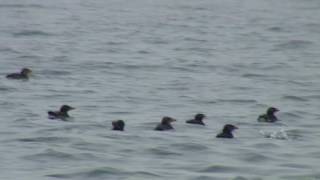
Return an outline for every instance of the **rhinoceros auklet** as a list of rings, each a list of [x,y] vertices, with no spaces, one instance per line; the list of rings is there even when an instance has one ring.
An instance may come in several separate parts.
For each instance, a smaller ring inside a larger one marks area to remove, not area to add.
[[[205,122],[204,124],[203,120],[206,116],[204,114],[198,113],[200,114],[196,114],[194,118],[195,119],[187,120],[186,123],[192,124],[205,125]]]
[[[273,107],[269,107],[267,110],[266,114],[263,114],[259,116],[257,120],[260,122],[272,122],[270,123],[274,122],[278,121],[278,120],[274,113],[275,113],[279,111],[279,109]]]
[[[75,108],[68,105],[65,105],[61,106],[61,107],[59,111],[48,111],[49,119],[60,119],[64,120],[69,117],[71,116],[68,115],[68,111],[75,109]]]
[[[175,121],[176,121],[176,119],[169,117],[165,116],[167,117],[163,117],[161,123],[156,126],[154,130],[161,131],[174,129],[172,125],[170,124]]]
[[[226,124],[223,129],[221,133],[220,133],[215,137],[220,138],[232,138],[234,137],[232,133],[233,129],[234,130],[239,128],[235,126],[230,124]]]
[[[112,126],[113,126],[112,130],[123,131],[124,131],[125,124],[123,120],[115,120],[117,121],[112,121]]]
[[[13,79],[26,79],[24,80],[28,79],[32,72],[31,70],[27,68],[24,68],[20,71],[22,72],[17,73],[13,73],[6,75],[6,78]]]

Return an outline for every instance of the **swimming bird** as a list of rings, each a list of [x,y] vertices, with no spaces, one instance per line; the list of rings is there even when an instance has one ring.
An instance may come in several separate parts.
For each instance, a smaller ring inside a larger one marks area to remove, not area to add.
[[[59,111],[48,111],[49,119],[60,119],[64,120],[69,117],[71,116],[68,115],[68,111],[75,109],[75,108],[68,105],[62,105]]]
[[[163,116],[161,123],[160,123],[156,126],[154,130],[161,131],[174,129],[172,125],[170,124],[175,121],[176,121],[176,119],[169,117],[165,116],[164,118]]]
[[[223,129],[221,133],[220,133],[215,137],[220,138],[232,138],[234,137],[232,133],[233,129],[234,130],[239,128],[235,126],[230,124],[226,124]]]
[[[33,71],[27,68],[23,68],[19,73],[13,73],[6,75],[6,78],[13,79],[25,79],[25,80],[29,79],[30,76],[32,72]]]
[[[204,117],[205,118],[207,117],[203,114],[199,113],[200,114],[196,114],[194,118],[195,119],[187,120],[186,123],[193,124],[204,125],[205,127],[205,123],[203,121]]]
[[[266,114],[263,114],[259,116],[257,120],[259,121],[257,122],[270,122],[270,123],[278,121],[278,120],[274,113],[278,112],[280,110],[278,109],[273,107],[269,107],[267,110]]]
[[[112,126],[113,126],[112,130],[123,131],[124,131],[125,124],[123,120],[115,120],[117,121],[112,121]]]

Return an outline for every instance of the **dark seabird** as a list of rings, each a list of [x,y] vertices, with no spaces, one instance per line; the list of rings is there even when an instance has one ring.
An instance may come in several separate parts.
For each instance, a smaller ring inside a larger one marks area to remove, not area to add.
[[[6,77],[9,79],[29,79],[30,76],[32,72],[31,70],[32,69],[24,68],[18,73],[12,73],[7,75]]]
[[[31,70],[27,68],[24,68],[20,71],[22,72],[17,73],[13,73],[6,75],[6,78],[13,79],[25,79],[25,80],[29,79],[29,75],[30,76],[32,72]]]
[[[278,120],[274,113],[278,112],[279,110],[277,108],[271,107],[269,109],[268,107],[266,114],[263,114],[259,116],[257,120],[260,122],[276,122]]]
[[[220,138],[232,138],[234,137],[232,133],[233,129],[234,130],[239,128],[235,126],[230,124],[226,124],[223,129],[221,133],[220,133],[215,137]]]
[[[124,131],[125,124],[123,120],[115,120],[117,121],[112,121],[112,126],[113,126],[112,130],[123,131]]]
[[[60,119],[64,120],[66,118],[71,117],[68,115],[68,111],[75,109],[76,108],[67,105],[63,105],[63,107],[62,105],[59,111],[48,111],[49,118],[52,119]]]
[[[170,117],[163,117],[161,123],[157,125],[155,129],[153,130],[156,130],[161,131],[174,129],[171,124],[173,122],[177,120]]]
[[[187,120],[186,123],[192,124],[205,125],[205,122],[204,124],[203,120],[206,116],[204,114],[198,113],[200,114],[196,114],[194,118],[195,119],[189,120]]]

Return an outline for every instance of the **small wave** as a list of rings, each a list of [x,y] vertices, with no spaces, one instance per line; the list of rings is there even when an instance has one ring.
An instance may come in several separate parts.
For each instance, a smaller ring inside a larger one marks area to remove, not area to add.
[[[188,67],[176,66],[172,66],[168,68],[170,68],[170,69],[179,71],[183,72],[187,72],[192,73],[193,72],[197,72],[196,68],[195,70],[194,67]]]
[[[41,58],[41,56],[33,55],[22,55],[16,58],[25,59],[35,59],[40,60]]]
[[[70,174],[49,174],[51,175],[46,175],[47,177],[60,178],[70,178],[73,176]]]
[[[316,151],[314,152],[310,152],[308,153],[310,156],[311,157],[319,159],[320,157],[320,151]]]
[[[265,77],[265,75],[264,74],[250,73],[246,73],[242,75],[242,77],[249,78],[258,78]]]
[[[69,142],[70,139],[69,138],[61,137],[36,137],[32,138],[22,138],[18,139],[18,141],[25,142],[44,142],[48,143],[53,142]]]
[[[101,168],[97,168],[89,170],[85,170],[78,172],[70,173],[52,174],[46,175],[47,177],[64,178],[77,178],[84,177],[91,178],[100,177],[105,177],[117,175],[121,175],[128,174],[128,173],[122,170],[116,168],[110,167],[105,167]]]
[[[68,71],[56,70],[47,70],[43,72],[40,72],[47,75],[55,75],[56,77],[56,75],[60,76],[64,76],[69,75],[72,73]]]
[[[119,42],[113,41],[108,42],[106,43],[107,45],[114,46],[126,44],[126,42],[121,42],[117,41]]]
[[[250,104],[257,103],[257,102],[256,100],[248,99],[220,99],[216,100],[219,104],[219,102],[221,103],[239,103],[244,104],[242,103],[246,104]]]
[[[12,48],[8,47],[0,47],[0,52],[6,53],[7,52],[12,53],[16,53],[16,54],[20,53],[20,52]]]
[[[208,147],[204,145],[193,143],[180,143],[178,144],[174,144],[170,145],[174,148],[177,148],[182,150],[191,151],[199,151],[208,149]]]
[[[281,97],[286,100],[290,100],[304,102],[308,101],[309,100],[303,97],[296,96],[292,95],[288,95]]]
[[[253,126],[264,127],[287,127],[288,125],[281,121],[283,120],[279,119],[277,119],[279,120],[273,123],[265,122],[258,122],[255,124],[253,124]]]
[[[310,95],[308,96],[304,96],[304,98],[309,99],[313,99],[311,100],[318,99],[319,100],[320,99],[320,95]]]
[[[206,172],[213,173],[211,172],[218,173],[226,173],[230,172],[233,173],[239,170],[238,168],[229,166],[217,165],[213,165],[209,166],[205,168],[200,170],[199,172]]]
[[[203,42],[203,43],[208,41],[205,39],[198,39],[189,37],[185,37],[184,39],[183,37],[183,40],[193,42]]]
[[[253,88],[249,86],[235,86],[234,89],[243,90],[243,91],[246,90],[250,90]]]
[[[254,178],[246,178],[242,176],[238,176],[232,179],[233,180],[263,180],[263,179],[258,177]]]
[[[261,129],[260,133],[266,138],[276,139],[283,140],[288,140],[289,138],[289,137],[285,130],[282,129],[278,131],[262,131]]]
[[[39,4],[2,4],[1,3],[0,8],[6,8],[4,9],[11,8],[45,8],[45,7]]]
[[[283,176],[282,179],[295,180],[319,180],[320,178],[320,174],[307,174],[309,175],[305,174],[307,175],[300,175],[292,176],[294,175]]]
[[[289,80],[288,83],[291,83],[296,85],[305,86],[310,86],[313,84],[311,82],[298,80]]]
[[[269,31],[278,32],[280,32],[284,30],[282,28],[278,26],[276,26],[268,28]]]
[[[59,62],[64,63],[69,61],[70,60],[69,56],[59,55],[61,56],[55,56],[51,58],[51,61],[55,62]]]
[[[113,67],[116,68],[128,70],[135,70],[144,69],[151,70],[155,70],[159,69],[163,67],[162,65],[151,65],[143,64],[145,65],[140,64],[142,65],[136,64],[117,64]]]
[[[185,64],[184,66],[194,69],[195,68],[203,68],[213,71],[211,70],[216,70],[220,68],[219,66],[215,65],[208,64],[206,61],[202,61],[198,60],[200,61],[194,61],[190,63],[183,63]]]
[[[53,34],[51,34],[43,31],[37,30],[21,30],[23,31],[13,33],[13,35],[17,37],[24,36],[49,36]]]
[[[150,40],[150,43],[153,44],[161,44],[159,45],[165,44],[169,44],[169,41],[168,40],[154,39],[155,40]]]
[[[297,112],[284,112],[284,114],[283,112],[281,116],[284,117],[288,117],[286,119],[290,118],[294,118],[298,119],[303,117]]]
[[[301,130],[297,129],[293,129],[291,130],[287,130],[286,132],[289,138],[292,139],[297,140],[303,137],[302,133],[303,135],[303,132]]]
[[[151,54],[151,52],[147,50],[140,50],[136,52],[139,54]]]
[[[242,154],[241,156],[244,161],[251,162],[267,162],[265,161],[270,160],[270,158],[266,156],[261,154],[253,153],[252,152],[250,153]]]
[[[159,147],[157,148],[152,148],[148,150],[151,154],[163,156],[171,156],[169,155],[176,156],[181,156],[182,154],[183,153],[178,153],[167,150],[169,149],[164,147],[162,148],[163,147]]]
[[[193,180],[218,180],[218,178],[214,178],[211,176],[199,175],[201,176],[198,176],[191,179]]]
[[[258,144],[254,144],[254,147],[261,149],[275,149],[281,147],[279,145],[272,143],[256,143]]]
[[[49,149],[42,153],[38,153],[31,155],[25,156],[23,157],[24,159],[40,161],[47,160],[61,160],[65,161],[70,160],[79,160],[73,154],[69,153],[62,152],[51,149]]]
[[[108,113],[111,113],[109,114],[120,115],[128,115],[133,114],[133,112],[127,111],[113,111]]]
[[[138,171],[130,173],[132,176],[137,176],[142,177],[140,176],[145,177],[151,178],[154,177],[162,177],[159,175],[154,173],[143,171]]]
[[[123,170],[122,172],[120,169],[109,167],[105,167],[107,168],[99,168],[85,172],[82,174],[88,177],[97,177],[106,175],[119,174],[123,174]]]
[[[196,103],[199,104],[215,104],[218,103],[214,100],[206,99],[208,100],[199,99],[195,98],[192,98],[191,101]],[[191,97],[185,96],[181,95],[183,96],[179,96],[182,97],[189,98]]]
[[[290,40],[288,41],[283,43],[277,44],[275,45],[275,49],[273,50],[277,50],[294,49],[300,49],[308,47],[314,44],[312,41],[304,40]]]
[[[311,167],[307,165],[299,164],[287,163],[289,164],[282,164],[279,166],[292,168],[303,169],[310,169]]]
[[[181,52],[187,52],[202,53],[206,53],[206,54],[214,50],[215,49],[210,48],[200,47],[191,47],[187,48],[174,48],[174,51]]]
[[[47,177],[62,178],[84,178],[82,177],[91,178],[96,178],[120,176],[128,176],[133,177],[131,176],[136,176],[140,178],[154,178],[161,177],[160,175],[153,173],[145,171],[132,171],[132,172],[121,170],[117,168],[109,167],[104,167],[102,168],[98,168],[90,170],[84,170],[80,172],[69,173],[53,174],[46,175]]]
[[[3,92],[15,90],[15,88],[5,87],[0,87],[0,92]]]

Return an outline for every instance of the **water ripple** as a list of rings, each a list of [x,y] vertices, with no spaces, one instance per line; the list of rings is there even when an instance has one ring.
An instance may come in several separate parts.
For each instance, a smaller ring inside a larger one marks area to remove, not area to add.
[[[243,161],[252,162],[250,163],[255,162],[255,163],[258,162],[266,162],[274,159],[272,158],[271,158],[265,155],[252,152],[249,153],[241,154],[241,159],[245,160]]]
[[[290,180],[316,180],[320,179],[320,175],[318,172],[317,174],[313,174],[297,175],[296,176],[292,175],[282,176],[282,178]]]
[[[226,166],[222,165],[211,165],[209,166],[204,168],[200,170],[199,171],[199,172],[214,173],[232,173],[244,170],[247,168],[241,167]]]
[[[79,160],[79,158],[74,155],[75,154],[69,153],[58,151],[52,149],[48,149],[44,151],[46,152],[31,154],[33,155],[27,155],[22,158],[29,160],[44,161],[48,160],[49,161],[55,160],[70,161]]]
[[[109,167],[100,167],[98,168],[97,168],[89,170],[85,170],[78,172],[73,173],[69,173],[53,174],[47,175],[48,177],[63,178],[84,178],[82,177],[91,178],[95,178],[100,177],[98,178],[106,177],[104,178],[116,175],[125,175],[129,173],[127,172],[117,168]]]
[[[209,149],[206,145],[199,144],[193,143],[179,143],[170,145],[173,149],[174,148],[181,150],[194,151],[201,151]]]
[[[163,156],[180,156],[184,154],[180,152],[181,153],[174,152],[167,149],[169,148],[160,147],[156,147],[158,148],[152,148],[148,149],[148,152],[154,155]]]
[[[38,30],[21,30],[23,31],[15,32],[12,34],[17,37],[24,36],[46,36],[44,37],[49,36],[54,35],[52,34],[44,31]]]
[[[304,102],[308,101],[308,99],[300,96],[288,95],[286,95],[282,97],[284,100],[288,100],[297,101]]]
[[[127,177],[146,178],[156,178],[161,177],[161,176],[155,173],[153,173],[145,171],[126,171],[122,169],[118,168],[110,167],[100,167],[90,170],[85,170],[78,172],[72,173],[68,173],[52,174],[46,175],[47,177],[62,178],[92,178],[96,179],[97,178],[109,178],[118,176],[123,177]]]
[[[35,137],[31,138],[23,138],[17,139],[18,141],[25,142],[38,142],[53,143],[59,143],[63,142],[66,143],[71,141],[71,139],[70,138],[62,137]]]
[[[275,49],[274,50],[278,51],[290,49],[296,50],[297,49],[302,49],[312,46],[314,43],[312,41],[304,40],[289,40],[289,41],[278,44],[275,45]]]
[[[216,102],[219,103],[231,103],[246,104],[256,104],[257,102],[256,100],[252,99],[217,99]]]
[[[10,8],[45,8],[45,6],[38,4],[0,4],[0,8],[7,8],[5,9]]]

